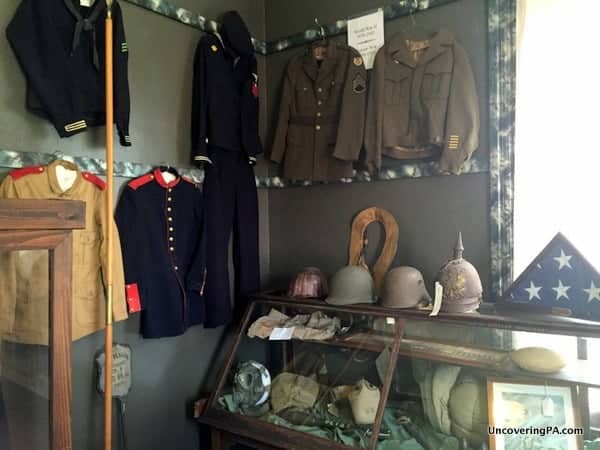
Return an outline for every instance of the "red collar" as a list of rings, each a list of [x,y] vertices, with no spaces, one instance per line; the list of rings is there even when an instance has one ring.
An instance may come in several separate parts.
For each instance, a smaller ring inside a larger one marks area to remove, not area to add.
[[[164,179],[161,171],[157,168],[154,171],[154,177],[155,179],[161,187],[166,188],[171,188],[175,186],[181,181],[181,177],[178,177],[174,180],[169,183],[167,183]]]

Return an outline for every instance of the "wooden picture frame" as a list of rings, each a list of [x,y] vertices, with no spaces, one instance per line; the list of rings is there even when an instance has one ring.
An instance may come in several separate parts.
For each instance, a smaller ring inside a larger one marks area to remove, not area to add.
[[[488,433],[490,450],[523,450],[541,448],[534,444],[543,444],[543,448],[556,448],[562,450],[583,450],[583,431],[578,399],[578,393],[575,385],[562,383],[550,382],[545,383],[540,380],[520,379],[488,377],[487,382],[488,417],[489,421]],[[542,403],[547,396],[552,399],[554,414],[550,416],[544,416],[542,410]],[[564,435],[555,433],[556,428],[561,432],[563,428],[581,428],[581,434],[572,434]],[[513,428],[512,434],[501,434],[498,429],[503,429]],[[546,429],[545,434],[532,432],[536,429]],[[523,429],[521,434],[514,433],[515,428]],[[510,401],[510,407],[506,405]]]

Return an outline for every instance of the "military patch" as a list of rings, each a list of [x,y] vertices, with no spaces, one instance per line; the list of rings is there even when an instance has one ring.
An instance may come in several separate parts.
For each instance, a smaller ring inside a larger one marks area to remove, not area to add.
[[[353,64],[356,66],[361,66],[363,64],[363,60],[362,57],[358,56],[357,56],[353,58]]]
[[[121,49],[122,53],[127,53],[128,51],[128,44],[125,42],[121,44]]]
[[[458,150],[458,149],[460,145],[460,137],[457,135],[452,135],[449,137],[448,144],[448,148],[451,150]]]
[[[218,47],[217,46],[213,44],[211,47],[211,49],[213,52],[217,52],[218,51]]]
[[[85,120],[81,120],[76,122],[75,122],[65,125],[64,130],[68,133],[69,133],[84,129],[88,126]]]
[[[359,94],[363,93],[366,89],[366,82],[363,76],[359,74],[354,77],[354,78],[352,82],[353,84],[353,92],[357,94]]]

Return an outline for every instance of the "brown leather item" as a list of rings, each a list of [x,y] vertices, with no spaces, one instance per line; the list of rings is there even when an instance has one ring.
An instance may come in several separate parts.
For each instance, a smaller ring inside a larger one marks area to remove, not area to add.
[[[370,270],[373,274],[376,292],[379,293],[384,278],[395,256],[397,251],[399,232],[398,224],[392,214],[383,208],[371,207],[360,212],[353,220],[352,225],[349,254],[349,265],[358,265]],[[365,234],[368,226],[374,222],[381,222],[385,231],[385,240],[382,251],[376,261],[372,270],[369,269],[364,260],[364,248],[366,244]]]
[[[322,272],[317,268],[311,267],[307,267],[294,276],[290,283],[287,296],[297,298],[322,298],[326,296],[328,292],[326,279]]]

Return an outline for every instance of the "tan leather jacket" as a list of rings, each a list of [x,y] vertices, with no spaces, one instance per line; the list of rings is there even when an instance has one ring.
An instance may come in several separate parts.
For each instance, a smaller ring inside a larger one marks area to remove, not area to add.
[[[370,82],[365,135],[366,161],[370,170],[375,171],[381,167],[381,155],[407,160],[434,159],[439,161],[440,169],[445,172],[459,173],[464,163],[477,148],[480,122],[478,97],[473,74],[466,52],[456,41],[450,31],[440,30],[431,39],[424,41],[413,41],[403,33],[398,33],[377,53]]]
[[[105,266],[104,226],[105,222],[103,181],[91,174],[80,172],[76,165],[65,161],[56,161],[45,167],[33,167],[12,171],[0,185],[0,198],[39,199],[61,199],[80,200],[86,203],[86,229],[73,231],[72,338],[76,340],[105,327],[105,294],[102,276]],[[9,252],[0,252],[0,336],[10,341],[28,344],[48,345],[49,315],[48,251],[31,251]],[[122,260],[119,238],[115,226],[113,282],[114,320],[119,321],[127,318]],[[76,178],[71,188],[64,192],[60,188],[56,175],[57,165],[76,171]]]

